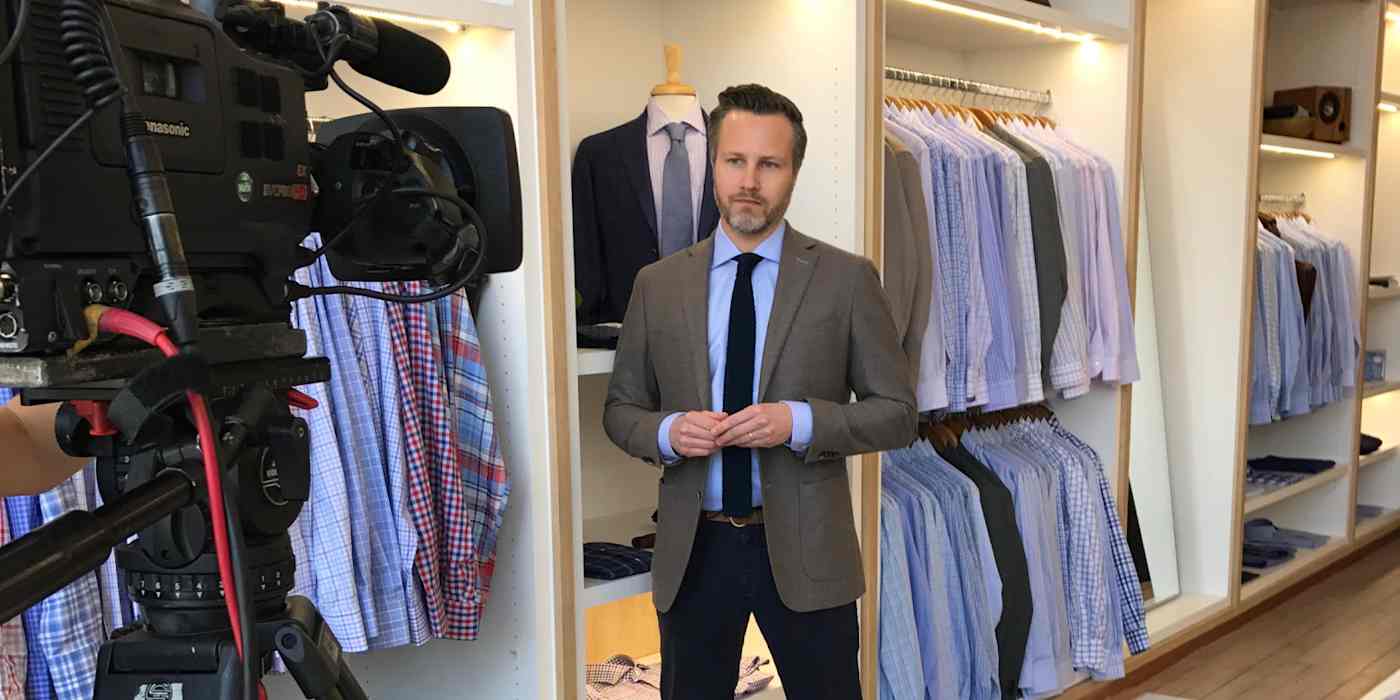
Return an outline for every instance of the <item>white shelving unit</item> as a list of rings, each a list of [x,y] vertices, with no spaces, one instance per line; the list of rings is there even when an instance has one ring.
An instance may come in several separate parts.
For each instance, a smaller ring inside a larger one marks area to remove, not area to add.
[[[1370,466],[1381,463],[1395,456],[1400,448],[1400,446],[1390,446],[1379,450],[1371,454],[1361,457],[1359,461],[1359,467],[1363,469]]]
[[[655,532],[655,524],[651,521],[652,509],[643,509],[616,515],[584,520],[583,542],[609,542],[628,545],[634,537]],[[652,592],[652,577],[649,573],[613,580],[591,579],[585,577],[583,607],[590,608],[634,596]]]
[[[1345,144],[1339,144],[1271,134],[1262,134],[1261,139],[1261,157],[1270,158],[1288,158],[1305,157],[1298,154],[1276,152],[1265,147],[1282,148],[1329,154],[1335,157],[1358,158],[1363,158],[1367,155],[1365,149]]]
[[[581,139],[631,121],[644,111],[652,87],[666,79],[663,47],[670,42],[682,48],[681,81],[695,87],[703,110],[710,111],[723,88],[747,82],[760,82],[792,98],[803,111],[810,144],[789,212],[793,226],[836,247],[859,252],[863,243],[859,197],[862,185],[860,125],[864,86],[857,63],[862,2],[785,0],[755,4],[734,0],[694,3],[671,0],[561,0],[559,34],[561,133],[564,226],[558,234],[570,240],[572,199],[569,177],[574,153]],[[602,432],[602,412],[615,351],[578,348],[570,341],[575,376],[569,399],[576,409],[571,459],[573,494],[574,541],[569,548],[580,558],[574,607],[560,612],[571,619],[579,650],[575,697],[582,697],[582,664],[621,652],[643,660],[659,652],[652,635],[613,636],[656,625],[655,611],[639,599],[653,590],[650,573],[607,582],[581,576],[581,546],[589,540],[629,544],[634,536],[656,531],[650,517],[656,507],[658,470],[619,451]],[[756,628],[746,642],[755,654],[771,658]],[[757,697],[782,698],[780,683]],[[572,271],[572,245],[565,263]]]
[[[1258,578],[1243,584],[1241,590],[1241,600],[1251,600],[1265,595],[1298,580],[1300,574],[1319,562],[1334,558],[1349,544],[1346,537],[1334,538],[1318,549],[1300,549],[1293,560],[1268,569],[1257,570],[1245,569],[1260,576]]]
[[[1368,301],[1372,303],[1391,301],[1400,298],[1400,287],[1388,288],[1368,287]]]
[[[576,367],[578,376],[584,376],[606,374],[611,374],[616,351],[608,349],[580,348],[577,352],[577,362]]]
[[[1337,466],[1292,485],[1246,498],[1244,512],[1246,518],[1260,511],[1282,502],[1309,492],[1350,475],[1351,465],[1346,464]]]

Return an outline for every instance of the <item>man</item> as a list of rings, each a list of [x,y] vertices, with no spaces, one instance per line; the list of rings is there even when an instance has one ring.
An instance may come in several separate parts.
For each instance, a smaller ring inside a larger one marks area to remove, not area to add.
[[[7,405],[0,405],[0,445],[4,446],[5,455],[0,465],[0,496],[40,493],[53,488],[85,465],[87,460],[73,458],[59,449],[54,431],[54,419],[60,404],[49,404],[24,408],[16,397]]]
[[[711,116],[710,154],[721,224],[712,237],[643,269],[637,278],[619,343],[603,421],[611,439],[630,454],[662,468],[653,581],[662,642],[662,698],[716,700],[733,697],[746,621],[756,615],[789,698],[859,698],[858,625],[854,602],[865,589],[844,458],[855,454],[907,446],[915,437],[916,414],[910,374],[877,273],[870,262],[807,237],[788,226],[784,218],[805,151],[806,137],[801,114],[790,100],[760,85],[745,85],[725,90]]]

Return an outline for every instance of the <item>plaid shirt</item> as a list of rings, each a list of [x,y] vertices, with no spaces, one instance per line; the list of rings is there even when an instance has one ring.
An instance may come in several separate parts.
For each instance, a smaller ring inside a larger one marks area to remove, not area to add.
[[[497,537],[502,524],[510,490],[510,483],[494,424],[494,412],[476,324],[464,292],[436,301],[445,374],[452,410],[456,471],[446,476],[455,486],[460,484],[458,508],[463,510],[470,542],[459,548],[455,539],[463,530],[455,530],[448,539],[453,563],[468,572],[462,581],[475,584],[460,595],[452,595],[448,600],[449,637],[475,640],[479,629],[481,614],[488,596],[495,560]],[[453,579],[454,568],[448,570],[450,586]]]
[[[405,391],[401,392],[409,470],[409,503],[420,540],[415,562],[424,589],[429,623],[436,637],[471,640],[476,639],[494,565],[495,544],[509,490],[509,481],[494,430],[494,419],[476,328],[465,295],[461,293],[431,305],[390,305],[390,334]],[[418,282],[385,285],[391,292],[421,295],[426,289]]]
[[[1057,420],[1053,424],[1055,434],[1065,439],[1083,454],[1084,458],[1092,464],[1097,475],[1099,494],[1108,524],[1108,534],[1120,603],[1123,609],[1122,620],[1123,632],[1131,652],[1136,655],[1147,651],[1150,645],[1146,624],[1141,585],[1107,479],[1104,474],[1101,460],[1095,450],[1061,425]]]
[[[27,645],[21,617],[16,617],[0,625],[0,700],[22,700],[25,696],[25,683],[27,668]],[[0,548],[10,542],[10,531],[4,508],[4,501],[0,498]]]

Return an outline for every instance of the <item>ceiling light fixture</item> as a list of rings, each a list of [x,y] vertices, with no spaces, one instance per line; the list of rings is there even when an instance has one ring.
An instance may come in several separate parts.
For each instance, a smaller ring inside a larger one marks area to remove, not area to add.
[[[1265,152],[1325,159],[1333,159],[1337,155],[1329,152],[1269,144],[1261,144],[1260,149]]]
[[[1062,40],[1080,42],[1089,42],[1095,39],[1093,34],[1069,32],[1056,27],[1051,27],[1038,23],[1017,19],[938,0],[910,0],[915,4],[933,9],[1018,29]]]

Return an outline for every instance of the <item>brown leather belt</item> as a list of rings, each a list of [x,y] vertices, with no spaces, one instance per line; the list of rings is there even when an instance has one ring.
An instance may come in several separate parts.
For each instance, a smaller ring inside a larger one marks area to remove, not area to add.
[[[705,521],[724,523],[740,528],[752,525],[760,525],[764,524],[763,509],[759,508],[753,510],[750,515],[741,517],[734,517],[727,515],[720,511],[701,511],[701,519]]]

